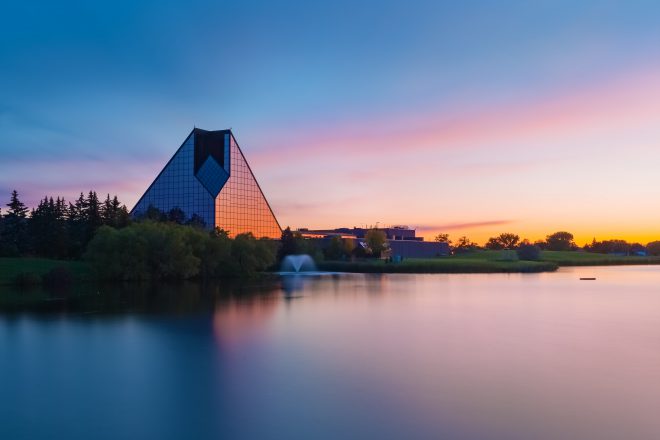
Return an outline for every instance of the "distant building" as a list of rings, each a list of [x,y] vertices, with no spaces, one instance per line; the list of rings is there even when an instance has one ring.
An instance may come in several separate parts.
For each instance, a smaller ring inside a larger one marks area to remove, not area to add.
[[[281,228],[231,131],[227,130],[210,131],[194,128],[183,143],[146,191],[131,212],[134,217],[142,217],[151,206],[166,213],[175,208],[180,208],[184,213],[187,220],[196,215],[209,228],[219,227],[228,232],[231,237],[248,232],[259,238],[264,237],[279,239],[281,235]]]
[[[426,242],[423,237],[416,237],[416,230],[403,226],[392,226],[394,227],[375,228],[385,233],[391,252],[392,256],[398,256],[406,258],[428,258],[442,256],[447,256],[451,253],[447,243],[434,242]],[[357,245],[364,245],[364,241],[366,234],[370,229],[353,227],[354,228],[343,228],[316,230],[304,229],[297,230],[303,237],[329,239],[336,236],[346,239],[351,239],[355,241]]]

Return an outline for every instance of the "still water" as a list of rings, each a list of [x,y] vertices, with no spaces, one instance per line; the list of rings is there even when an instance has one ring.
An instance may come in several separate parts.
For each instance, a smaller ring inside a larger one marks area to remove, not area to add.
[[[660,267],[566,268],[553,274],[439,275],[344,275],[282,280],[253,286],[199,286],[186,284],[141,290],[134,286],[118,292],[99,292],[94,300],[61,304],[46,312],[14,311],[0,315],[0,439],[530,439],[660,439]],[[597,281],[578,281],[584,277],[596,277]]]

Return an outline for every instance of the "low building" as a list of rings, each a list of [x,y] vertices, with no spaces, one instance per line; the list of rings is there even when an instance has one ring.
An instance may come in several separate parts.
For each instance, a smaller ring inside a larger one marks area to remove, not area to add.
[[[415,229],[412,229],[406,226],[393,226],[384,228],[375,228],[385,233],[387,241],[391,250],[391,255],[406,258],[430,258],[450,255],[450,249],[447,243],[424,241],[424,237],[417,237]],[[313,230],[303,228],[297,231],[305,238],[329,239],[337,236],[342,238],[355,240],[356,245],[365,246],[364,242],[366,235],[370,228],[344,228]]]

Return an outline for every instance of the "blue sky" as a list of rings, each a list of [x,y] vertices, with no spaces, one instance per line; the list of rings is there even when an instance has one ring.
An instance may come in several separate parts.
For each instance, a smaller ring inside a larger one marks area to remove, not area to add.
[[[0,194],[17,188],[31,204],[45,193],[71,196],[88,189],[116,193],[131,206],[194,126],[209,129],[232,128],[282,224],[318,227],[376,223],[409,223],[430,231],[441,230],[480,237],[508,228],[539,235],[547,228],[573,228],[588,236],[587,225],[610,211],[613,191],[626,209],[659,195],[647,189],[660,183],[648,166],[660,159],[659,105],[655,104],[660,88],[660,5],[655,2],[474,2],[281,2],[61,2],[6,3],[0,18]],[[618,217],[594,232],[651,237],[660,211],[638,224]],[[553,203],[560,194],[547,185],[548,180],[560,181],[560,189],[579,188],[575,197],[591,200],[589,210],[570,202],[542,219],[529,214]],[[637,182],[610,183],[620,167],[642,175]],[[493,194],[513,193],[518,201],[492,205]],[[521,135],[515,122],[528,116]],[[595,165],[581,172],[578,163]],[[520,200],[527,200],[532,208],[521,208]]]

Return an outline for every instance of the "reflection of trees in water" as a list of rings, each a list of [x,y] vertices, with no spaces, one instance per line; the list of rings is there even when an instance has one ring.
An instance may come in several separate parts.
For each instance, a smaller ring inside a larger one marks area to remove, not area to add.
[[[166,283],[135,283],[96,285],[76,285],[65,289],[51,290],[38,287],[28,289],[0,288],[0,311],[7,312],[16,311],[69,313],[74,314],[88,314],[92,313],[105,314],[123,313],[168,314],[184,314],[204,312],[213,312],[224,306],[235,302],[248,306],[251,302],[263,300],[264,296],[271,296],[279,292],[279,285],[275,280],[261,281],[243,281],[224,280],[210,283],[182,282]]]

